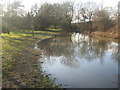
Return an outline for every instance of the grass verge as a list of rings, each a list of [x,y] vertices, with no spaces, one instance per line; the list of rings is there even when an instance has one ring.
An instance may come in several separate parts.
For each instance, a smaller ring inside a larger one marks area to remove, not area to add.
[[[57,87],[55,88],[59,87],[55,85],[49,80],[48,76],[46,76],[39,70],[38,65],[38,59],[40,58],[41,52],[34,49],[34,46],[36,42],[38,39],[42,39],[49,38],[50,36],[38,34],[33,37],[32,36],[31,31],[29,30],[12,30],[10,34],[11,35],[5,34],[1,34],[2,42],[2,66],[3,74],[2,78],[3,80],[2,84],[3,88],[48,88]],[[42,32],[45,33],[53,34],[52,32]],[[38,33],[43,31],[35,31],[35,33]]]

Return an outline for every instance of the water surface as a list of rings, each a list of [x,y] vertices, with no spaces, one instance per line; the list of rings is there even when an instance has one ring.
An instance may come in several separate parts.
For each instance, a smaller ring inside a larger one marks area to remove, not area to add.
[[[118,43],[110,41],[101,40],[97,39],[84,35],[76,33],[73,34],[65,37],[55,37],[47,39],[41,41],[37,44],[37,48],[43,52],[42,54],[42,58],[39,60],[43,62],[42,67],[42,71],[44,71],[48,74],[52,74],[50,76],[51,79],[56,78],[55,83],[58,84],[62,84],[62,87],[65,88],[114,88],[118,87]]]

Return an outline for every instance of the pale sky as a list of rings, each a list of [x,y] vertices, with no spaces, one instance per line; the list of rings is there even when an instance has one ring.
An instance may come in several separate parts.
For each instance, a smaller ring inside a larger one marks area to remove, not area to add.
[[[45,3],[45,2],[52,3],[60,3],[66,1],[70,1],[81,2],[85,2],[89,1],[90,2],[94,2],[98,4],[101,4],[102,1],[104,7],[108,6],[106,7],[112,7],[117,6],[117,5],[120,0],[18,0],[23,2],[22,3],[24,6],[25,4],[25,10],[30,10],[31,6],[35,4],[35,3],[39,5]],[[8,2],[9,0],[0,0],[1,1],[4,3]],[[14,0],[10,0],[11,3],[12,2],[16,0]]]

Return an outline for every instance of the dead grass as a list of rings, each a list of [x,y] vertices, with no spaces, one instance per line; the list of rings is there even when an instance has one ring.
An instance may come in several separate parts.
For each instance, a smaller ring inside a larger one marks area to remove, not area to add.
[[[118,33],[118,29],[117,26],[112,28],[111,29],[105,32],[98,32],[100,31],[94,32],[91,34],[94,36],[98,36],[111,38],[116,39],[120,39],[120,37]]]

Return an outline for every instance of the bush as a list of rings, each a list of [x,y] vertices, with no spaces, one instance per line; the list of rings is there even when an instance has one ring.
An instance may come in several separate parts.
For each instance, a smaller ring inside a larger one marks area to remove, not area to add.
[[[10,24],[3,22],[2,23],[2,33],[8,33],[9,35],[11,28],[12,30],[12,26]]]
[[[89,32],[93,31],[92,24],[92,22],[82,22],[78,24],[76,24],[77,30],[79,30],[79,32]]]

